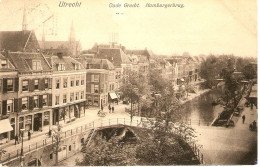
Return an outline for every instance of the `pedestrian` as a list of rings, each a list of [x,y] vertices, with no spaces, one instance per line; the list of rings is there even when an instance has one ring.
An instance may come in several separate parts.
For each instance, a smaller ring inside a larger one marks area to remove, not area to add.
[[[19,145],[19,140],[17,139],[19,139],[17,134],[16,133],[15,140],[15,146],[17,142]]]
[[[108,110],[109,108],[109,113],[111,113],[111,107],[109,103]]]
[[[29,141],[31,137],[31,133],[29,129],[28,131],[28,139]]]
[[[243,125],[245,121],[245,115],[243,115],[242,117]]]
[[[112,106],[112,113],[114,113],[114,106]]]
[[[49,129],[49,136],[50,138],[52,134],[52,130],[50,129]]]

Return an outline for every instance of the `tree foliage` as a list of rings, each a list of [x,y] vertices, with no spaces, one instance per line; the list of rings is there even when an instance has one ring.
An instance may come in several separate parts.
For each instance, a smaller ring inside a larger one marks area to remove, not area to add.
[[[84,155],[83,161],[77,161],[76,164],[78,166],[124,166],[128,165],[131,166],[136,165],[137,160],[135,157],[135,147],[122,143],[124,142],[119,142],[119,141],[115,136],[108,140],[104,139],[100,138],[101,137],[96,138],[96,142],[95,147],[89,147]]]

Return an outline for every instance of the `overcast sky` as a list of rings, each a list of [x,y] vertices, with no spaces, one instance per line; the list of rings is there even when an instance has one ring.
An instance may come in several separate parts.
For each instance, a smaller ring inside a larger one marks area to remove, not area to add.
[[[74,27],[76,34],[76,39],[81,41],[83,49],[87,49],[93,46],[94,42],[101,43],[107,43],[111,41],[112,33],[117,33],[118,37],[117,41],[125,46],[129,49],[143,49],[146,47],[156,53],[161,54],[181,54],[188,51],[191,55],[206,54],[232,54],[240,56],[257,56],[257,5],[256,0],[157,0],[73,0],[64,0],[64,2],[82,2],[81,7],[75,8],[63,7],[59,7],[60,0],[25,0],[27,8],[27,19],[29,29],[35,29],[38,39],[41,39],[43,28],[42,24],[50,15],[55,14],[55,17],[45,22],[46,40],[68,40],[72,19],[74,22]],[[0,0],[0,30],[21,30],[22,26],[23,0]],[[184,4],[184,8],[145,8],[146,3],[179,3]],[[109,8],[109,3],[119,3],[139,3],[141,8]],[[40,6],[36,7],[39,2]]]

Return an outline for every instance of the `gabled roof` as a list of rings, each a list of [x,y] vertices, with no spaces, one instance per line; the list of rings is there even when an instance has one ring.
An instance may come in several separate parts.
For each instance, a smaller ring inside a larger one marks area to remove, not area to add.
[[[75,71],[75,64],[79,64],[81,68],[81,70],[85,68],[83,66],[80,62],[69,56],[54,56],[46,55],[46,59],[49,63],[51,66],[53,71],[58,71],[58,66],[59,64],[63,64],[65,67],[65,71]]]
[[[135,55],[141,55],[145,56],[149,59],[154,56],[154,55],[151,50],[143,49],[145,50],[126,50],[126,54]]]
[[[51,71],[51,68],[48,63],[44,57],[41,53],[17,52],[9,52],[6,56],[14,66],[19,72],[34,72],[35,70],[32,69],[32,62],[37,60],[40,61],[40,62],[42,69],[37,71]]]
[[[131,62],[127,56],[125,54],[120,48],[99,48],[98,54],[98,58],[104,59],[108,59],[111,63],[112,62],[115,67],[121,67],[121,64],[130,64]]]
[[[41,48],[40,47],[36,37],[34,31],[1,31],[0,34],[0,50],[5,50],[13,52],[23,51],[27,51],[31,52],[34,51],[34,52]]]
[[[114,66],[109,60],[105,59],[89,58],[83,55],[82,55],[78,58],[75,59],[84,64],[86,64],[98,65],[98,68],[96,69],[114,70]]]
[[[72,54],[76,54],[74,53],[70,53],[71,51],[71,47],[69,46],[71,46],[69,41],[39,41],[40,48],[43,50],[44,50],[44,52],[48,54],[52,54],[57,55],[59,53],[63,53],[63,55],[67,55],[67,56]],[[81,49],[81,45],[79,41],[75,41],[75,43],[74,43],[76,48],[73,48],[77,51],[80,51]]]

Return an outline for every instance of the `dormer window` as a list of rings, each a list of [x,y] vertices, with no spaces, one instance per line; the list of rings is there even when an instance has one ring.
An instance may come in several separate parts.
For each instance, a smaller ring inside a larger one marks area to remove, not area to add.
[[[75,70],[80,70],[81,68],[80,63],[75,63],[74,66],[75,66]]]
[[[7,60],[1,60],[1,67],[3,68],[7,68]]]
[[[65,71],[65,65],[61,63],[59,64],[58,65],[58,71]]]
[[[32,70],[42,70],[41,61],[39,60],[33,60],[32,63]]]

